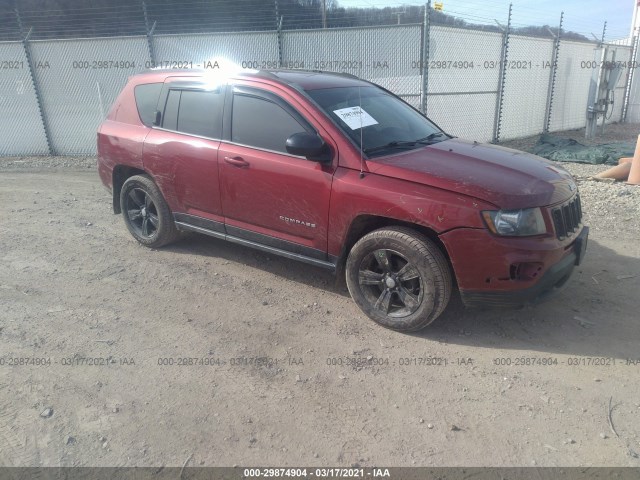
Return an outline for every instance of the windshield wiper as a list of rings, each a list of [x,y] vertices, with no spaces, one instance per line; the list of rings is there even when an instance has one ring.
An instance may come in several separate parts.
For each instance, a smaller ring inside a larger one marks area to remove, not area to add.
[[[442,136],[446,136],[446,134],[442,132],[435,132],[423,138],[416,140],[415,143],[428,143],[432,140],[438,137]]]
[[[386,144],[374,147],[367,148],[362,151],[365,153],[374,153],[374,152],[392,148],[399,148],[412,147],[416,145],[417,141],[392,141]]]
[[[413,141],[403,141],[399,140],[390,142],[386,144],[374,147],[371,147],[363,150],[363,152],[368,154],[387,149],[396,148],[414,147],[417,144],[429,144],[431,140],[440,136],[447,135],[442,132],[435,132],[427,136]]]

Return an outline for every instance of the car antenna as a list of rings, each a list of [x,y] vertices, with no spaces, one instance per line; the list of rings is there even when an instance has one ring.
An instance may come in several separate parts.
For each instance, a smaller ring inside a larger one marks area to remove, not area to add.
[[[360,172],[359,177],[360,179],[364,178],[363,163],[364,165],[363,154],[363,129],[362,110],[361,91],[361,87],[362,86],[358,85],[359,105],[360,131]]]

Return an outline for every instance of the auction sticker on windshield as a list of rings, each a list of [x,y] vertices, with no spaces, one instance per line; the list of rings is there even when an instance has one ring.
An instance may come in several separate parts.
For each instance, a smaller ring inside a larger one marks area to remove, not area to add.
[[[379,124],[376,120],[359,106],[355,106],[332,111],[353,130],[360,129],[358,128]]]

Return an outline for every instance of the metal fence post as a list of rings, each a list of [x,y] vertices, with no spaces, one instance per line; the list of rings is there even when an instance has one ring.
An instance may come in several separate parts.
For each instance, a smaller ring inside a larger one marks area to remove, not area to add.
[[[279,5],[278,0],[274,0],[275,13],[276,27],[277,43],[278,49],[278,67],[282,69],[283,63],[283,37],[282,30],[283,18],[279,12]]]
[[[594,61],[600,68],[592,70],[591,80],[587,100],[585,138],[590,139],[595,137],[597,129],[599,116],[604,112],[601,109],[600,92],[602,83],[605,79],[606,68],[609,63],[607,57],[608,53],[608,49],[604,42],[605,42],[607,23],[605,20],[603,27],[602,35],[594,51]],[[603,128],[606,120],[603,117]]]
[[[561,12],[560,21],[557,35],[555,35],[552,54],[552,58],[548,89],[547,92],[547,97],[545,117],[545,123],[543,129],[543,133],[548,133],[550,127],[553,103],[555,88],[557,73],[557,67],[563,22],[564,12]]]
[[[277,25],[277,32],[276,30],[278,49],[278,65],[281,69],[283,65],[283,36],[282,27],[283,19],[281,16]]]
[[[634,78],[634,74],[635,66],[637,59],[638,47],[640,36],[637,31],[633,38],[632,44],[632,48],[630,56],[630,66],[628,67],[627,80],[625,88],[624,96],[623,107],[621,115],[621,122],[626,122],[626,120],[631,91],[632,85]]]
[[[422,82],[421,89],[421,111],[426,117],[427,113],[428,83],[430,37],[430,17],[431,1],[429,0],[425,7],[424,18],[421,33],[421,49],[420,51],[421,55],[420,62]]]
[[[50,130],[44,108],[41,94],[31,53],[31,47],[29,41],[32,31],[32,27],[26,35],[24,33],[24,29],[19,11],[16,7],[15,11],[16,19],[20,32],[21,40],[27,61],[29,72],[35,95],[38,109],[42,124],[49,153],[49,155],[56,155],[56,153],[51,140]]]
[[[501,54],[500,73],[496,103],[494,122],[493,143],[498,143],[500,138],[500,131],[502,120],[503,103],[504,95],[504,91],[506,80],[509,41],[512,12],[512,3],[509,6],[508,20],[507,25],[503,33],[503,38]]]
[[[149,57],[151,62],[154,67],[156,66],[156,58],[154,44],[153,40],[153,36],[156,26],[156,22],[154,21],[150,29],[149,26],[149,21],[147,9],[146,2],[142,1],[142,3],[147,42],[149,53]]]

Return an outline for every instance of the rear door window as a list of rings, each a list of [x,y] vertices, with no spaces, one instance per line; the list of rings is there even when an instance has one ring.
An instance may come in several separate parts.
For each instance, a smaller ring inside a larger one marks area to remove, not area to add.
[[[183,133],[217,139],[221,137],[222,123],[222,116],[224,101],[224,89],[214,91],[202,90],[188,90],[170,89],[164,111],[162,124],[163,128]]]

